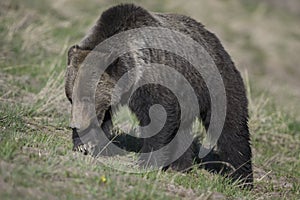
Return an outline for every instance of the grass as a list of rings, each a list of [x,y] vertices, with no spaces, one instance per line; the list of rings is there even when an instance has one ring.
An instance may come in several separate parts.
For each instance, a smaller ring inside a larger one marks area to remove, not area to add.
[[[23,1],[10,0],[0,3],[0,112],[0,199],[146,199],[211,199],[218,198],[239,199],[297,199],[300,194],[300,123],[292,116],[283,111],[269,94],[258,89],[255,81],[250,84],[248,80],[253,77],[244,76],[248,90],[250,117],[249,125],[251,130],[252,136],[255,187],[253,191],[240,190],[236,184],[231,184],[220,176],[210,174],[206,171],[195,168],[188,174],[171,171],[163,172],[159,171],[138,173],[128,173],[116,170],[105,165],[101,162],[104,158],[95,159],[72,151],[71,132],[68,127],[70,114],[70,106],[65,97],[63,87],[66,51],[67,47],[79,40],[101,11],[110,6],[108,1],[99,2],[93,1],[88,5],[84,5],[79,1]],[[268,63],[269,54],[264,54],[265,49],[255,45],[253,39],[249,36],[239,47],[241,52],[253,52],[249,59],[253,63]],[[155,10],[164,10],[168,9],[167,1],[149,3],[138,1]],[[116,119],[116,123],[128,122],[134,125],[134,117],[126,122],[126,109]],[[124,158],[119,157],[114,160],[114,165],[131,167]],[[257,7],[251,6],[249,11],[254,12]],[[227,33],[235,33],[230,29]]]

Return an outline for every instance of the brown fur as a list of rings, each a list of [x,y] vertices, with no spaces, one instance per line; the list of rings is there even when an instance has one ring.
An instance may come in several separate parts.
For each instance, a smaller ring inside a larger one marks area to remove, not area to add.
[[[72,103],[72,90],[77,71],[83,57],[85,57],[87,52],[93,49],[100,43],[106,39],[117,33],[128,30],[148,26],[164,27],[173,30],[179,31],[189,36],[203,46],[213,59],[222,77],[225,86],[227,101],[227,109],[226,118],[223,130],[216,147],[208,156],[201,160],[197,158],[200,144],[194,142],[184,155],[171,165],[172,168],[180,170],[190,167],[194,160],[209,162],[212,161],[219,161],[226,162],[233,166],[236,170],[232,172],[221,164],[208,164],[204,167],[210,171],[229,173],[231,178],[235,180],[240,178],[251,187],[253,180],[251,159],[252,155],[250,145],[250,136],[247,122],[248,118],[247,99],[244,84],[239,72],[235,67],[230,57],[214,34],[205,29],[203,25],[196,21],[188,17],[175,14],[166,14],[152,13],[140,7],[130,4],[115,6],[104,12],[96,24],[82,41],[76,47],[72,47],[68,56],[69,61],[69,65],[66,76],[66,95]],[[129,103],[129,107],[138,118],[141,126],[147,125],[150,121],[148,113],[150,106],[158,103],[165,107],[169,117],[166,124],[159,134],[146,140],[136,139],[137,143],[131,136],[128,140],[119,138],[119,140],[128,144],[119,144],[126,146],[137,144],[137,148],[131,148],[144,152],[148,152],[154,149],[158,149],[167,144],[173,138],[180,123],[180,112],[176,98],[171,92],[162,87],[150,85],[138,89],[133,95]],[[145,62],[166,64],[173,67],[187,78],[196,92],[199,102],[201,115],[188,118],[186,123],[187,129],[186,128],[187,135],[191,130],[191,126],[195,117],[199,117],[207,129],[210,122],[210,102],[209,93],[205,83],[200,74],[196,72],[188,62],[177,56],[161,50],[151,49],[140,50],[142,58]],[[110,132],[111,128],[111,112],[109,108],[110,90],[111,84],[99,84],[96,93],[96,107],[98,118],[106,132]],[[107,78],[103,77],[100,79],[104,81],[113,79],[115,83],[123,74],[134,66],[136,62],[132,58],[134,51],[122,56],[111,65],[106,72]],[[77,139],[75,130],[73,137],[75,146],[80,144]],[[171,152],[166,152],[161,159],[169,159]],[[160,74],[155,75],[164,77]]]

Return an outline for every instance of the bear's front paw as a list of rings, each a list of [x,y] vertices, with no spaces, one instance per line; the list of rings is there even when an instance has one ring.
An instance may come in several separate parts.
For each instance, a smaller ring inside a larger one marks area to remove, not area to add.
[[[89,153],[87,145],[83,144],[75,145],[74,143],[73,150],[74,151],[75,151],[83,153],[85,155],[87,155]]]
[[[83,153],[85,155],[89,154],[88,153],[88,150],[87,145],[84,144],[81,140],[78,134],[76,129],[73,129],[73,133],[72,137],[73,143],[73,151],[77,151]]]

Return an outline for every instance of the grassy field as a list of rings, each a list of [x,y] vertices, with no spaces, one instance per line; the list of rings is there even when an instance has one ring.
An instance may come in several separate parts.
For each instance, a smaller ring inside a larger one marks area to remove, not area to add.
[[[221,38],[244,76],[248,91],[250,114],[249,124],[252,135],[255,186],[253,191],[240,190],[237,184],[230,184],[221,177],[196,168],[187,174],[169,171],[165,172],[158,171],[154,172],[131,174],[115,170],[101,163],[101,158],[95,159],[71,151],[71,132],[69,128],[70,106],[64,94],[63,81],[66,64],[66,51],[69,46],[79,41],[103,10],[121,1],[102,1],[92,0],[88,3],[78,0],[8,0],[0,2],[0,180],[0,199],[165,199],[300,199],[300,131],[299,80],[300,72],[298,67],[299,59],[300,30],[298,24],[300,17],[297,11],[290,12],[287,7],[282,8],[275,3],[254,3],[250,1],[206,1],[176,0],[134,1],[154,11],[178,12],[189,15],[201,21]],[[121,158],[117,158],[120,165],[125,161]]]

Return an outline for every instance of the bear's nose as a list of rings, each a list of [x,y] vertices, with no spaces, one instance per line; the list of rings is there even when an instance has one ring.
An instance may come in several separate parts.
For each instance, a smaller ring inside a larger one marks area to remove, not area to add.
[[[73,135],[78,135],[79,129],[75,128],[72,128]]]

